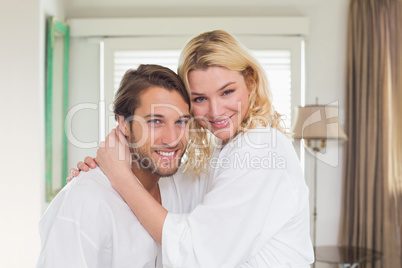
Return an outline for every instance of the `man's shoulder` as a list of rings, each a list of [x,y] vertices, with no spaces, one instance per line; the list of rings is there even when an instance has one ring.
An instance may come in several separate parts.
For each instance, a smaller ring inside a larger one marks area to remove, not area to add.
[[[52,201],[41,219],[41,225],[45,225],[54,218],[69,219],[75,222],[80,222],[85,215],[91,215],[92,218],[95,217],[110,213],[109,205],[113,202],[111,198],[115,199],[120,197],[113,197],[115,191],[114,191],[105,175],[98,169],[94,169],[87,172],[83,172],[61,190]]]
[[[91,169],[87,172],[83,172],[81,171],[79,175],[72,181],[72,183],[71,187],[85,188],[86,187],[92,187],[99,188],[97,187],[107,188],[111,188],[111,185],[108,179],[104,173],[103,173],[99,167],[94,168],[96,169]]]
[[[98,167],[94,169],[91,169],[87,172],[82,172],[67,185],[64,187],[60,193],[65,192],[65,196],[78,196],[82,195],[85,196],[89,195],[93,196],[99,195],[101,192],[108,191],[112,188],[107,178],[101,170]]]
[[[83,209],[83,208],[96,205],[100,203],[107,203],[107,196],[116,195],[116,193],[112,187],[109,181],[102,171],[98,167],[87,172],[82,172],[59,192],[50,204],[49,209],[53,207],[57,207],[60,209],[66,208],[73,209],[78,208]]]

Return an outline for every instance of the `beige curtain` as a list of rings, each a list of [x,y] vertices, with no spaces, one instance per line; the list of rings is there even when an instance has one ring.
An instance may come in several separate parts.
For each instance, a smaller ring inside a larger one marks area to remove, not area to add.
[[[398,268],[402,267],[401,235],[402,231],[402,74],[402,0],[351,0],[349,10],[347,45],[346,92],[346,132],[349,140],[345,144],[342,216],[340,226],[339,244],[362,247],[377,250],[383,253],[383,259],[374,263],[367,263],[364,267]]]

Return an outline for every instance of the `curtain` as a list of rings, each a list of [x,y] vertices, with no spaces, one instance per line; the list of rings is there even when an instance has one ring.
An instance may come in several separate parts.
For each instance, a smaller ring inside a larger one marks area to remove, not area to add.
[[[402,217],[402,72],[402,0],[351,0],[349,8],[347,44],[346,88],[346,117],[345,130],[349,140],[345,144],[342,204],[342,215],[340,224],[339,245],[354,246],[377,250],[384,254],[382,259],[372,263],[366,263],[363,267],[397,268],[402,267],[402,249],[401,245]]]

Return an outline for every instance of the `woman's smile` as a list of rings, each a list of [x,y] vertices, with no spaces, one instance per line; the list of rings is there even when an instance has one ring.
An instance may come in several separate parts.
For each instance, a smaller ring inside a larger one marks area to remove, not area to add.
[[[209,120],[210,124],[211,122],[212,127],[219,129],[226,128],[231,123],[231,119],[234,115],[233,113],[233,115],[224,119],[218,119],[213,121]]]

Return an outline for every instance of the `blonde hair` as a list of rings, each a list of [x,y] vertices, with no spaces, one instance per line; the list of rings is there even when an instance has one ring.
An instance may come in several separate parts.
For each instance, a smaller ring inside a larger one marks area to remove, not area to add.
[[[206,32],[197,36],[188,42],[182,51],[179,61],[178,74],[183,81],[191,99],[191,91],[188,79],[188,75],[191,70],[204,69],[214,66],[223,67],[229,70],[240,72],[243,75],[247,85],[251,90],[249,98],[249,108],[244,119],[240,125],[237,135],[243,133],[260,125],[266,126],[270,126],[277,129],[290,137],[290,132],[282,124],[283,121],[280,114],[276,112],[272,104],[272,94],[269,87],[265,72],[260,65],[242,44],[227,32],[220,30]],[[206,171],[205,167],[213,152],[214,148],[212,138],[209,131],[201,126],[194,120],[190,126],[190,136],[184,166],[186,170],[198,174]]]

